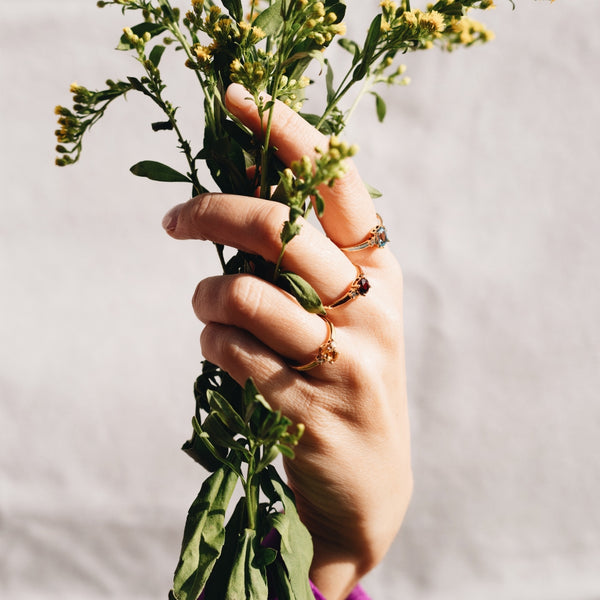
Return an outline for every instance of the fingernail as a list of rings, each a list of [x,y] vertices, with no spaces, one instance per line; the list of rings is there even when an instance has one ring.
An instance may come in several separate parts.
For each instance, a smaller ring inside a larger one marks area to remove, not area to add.
[[[231,83],[227,89],[226,96],[227,104],[231,107],[242,108],[248,101],[249,97],[249,93],[241,84]]]
[[[182,205],[177,205],[167,212],[162,221],[162,225],[164,229],[168,232],[172,232],[176,229],[179,213]]]

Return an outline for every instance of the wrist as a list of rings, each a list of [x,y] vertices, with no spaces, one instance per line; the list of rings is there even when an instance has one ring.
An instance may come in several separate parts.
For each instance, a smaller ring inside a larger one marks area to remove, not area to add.
[[[358,583],[363,575],[369,570],[365,568],[363,557],[357,558],[340,551],[340,547],[335,547],[327,542],[313,537],[314,549],[314,555],[310,571],[310,578],[325,600],[346,600]]]

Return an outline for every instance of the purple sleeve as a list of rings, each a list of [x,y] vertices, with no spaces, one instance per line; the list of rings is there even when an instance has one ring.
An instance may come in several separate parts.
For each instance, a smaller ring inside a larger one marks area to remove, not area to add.
[[[369,596],[366,593],[358,584],[346,599],[347,600],[370,600]],[[310,584],[316,600],[327,600],[320,592],[311,580]]]

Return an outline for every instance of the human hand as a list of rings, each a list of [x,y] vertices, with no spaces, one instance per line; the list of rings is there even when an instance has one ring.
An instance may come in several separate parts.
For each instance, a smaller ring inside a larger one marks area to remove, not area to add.
[[[402,280],[399,266],[388,248],[371,248],[349,253],[338,249],[360,244],[378,220],[372,201],[353,164],[349,165],[348,173],[332,187],[321,190],[327,207],[320,220],[325,234],[305,222],[299,235],[288,245],[282,265],[305,279],[314,287],[327,307],[344,295],[356,277],[359,264],[372,286],[368,293],[328,311],[327,318],[334,324],[338,360],[301,373],[289,365],[310,363],[329,333],[324,319],[306,312],[294,299],[271,284],[248,274],[211,277],[199,283],[193,298],[194,312],[205,325],[200,341],[205,358],[221,367],[242,385],[250,375],[271,405],[297,423],[304,423],[307,429],[297,448],[295,460],[284,462],[289,484],[295,494],[300,517],[312,534],[315,552],[310,577],[329,600],[344,599],[360,578],[380,561],[400,528],[412,490],[402,322]],[[281,247],[280,230],[288,217],[285,205],[261,199],[223,194],[204,194],[173,208],[165,217],[164,226],[173,238],[209,240],[277,261]],[[304,155],[315,156],[315,147],[327,147],[327,139],[279,101],[274,112],[270,139],[280,159],[287,165]],[[230,85],[226,94],[227,108],[258,135],[262,125],[255,105],[241,85]]]

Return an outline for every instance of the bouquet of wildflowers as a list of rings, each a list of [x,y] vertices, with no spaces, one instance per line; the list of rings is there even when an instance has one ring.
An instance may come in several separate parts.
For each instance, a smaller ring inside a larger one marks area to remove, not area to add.
[[[319,187],[332,184],[344,174],[344,161],[357,151],[339,137],[358,101],[367,94],[373,97],[378,120],[384,120],[387,106],[379,91],[383,86],[409,83],[398,57],[407,52],[440,47],[447,50],[489,41],[493,34],[471,16],[473,10],[491,9],[494,0],[439,0],[425,9],[412,8],[409,0],[382,0],[361,40],[345,38],[346,2],[339,0],[193,0],[184,12],[166,0],[99,0],[98,7],[117,5],[124,14],[137,14],[136,24],[124,28],[116,49],[133,53],[139,63],[139,74],[108,81],[101,90],[72,84],[73,107],[56,107],[60,129],[56,130],[59,167],[75,163],[80,157],[84,135],[100,119],[114,100],[129,93],[140,93],[161,110],[163,118],[150,124],[155,132],[171,132],[188,164],[185,174],[160,162],[144,160],[131,167],[133,174],[164,182],[188,182],[193,196],[214,189],[240,195],[256,195],[288,205],[290,214],[281,231],[281,252],[276,264],[240,251],[227,260],[223,246],[215,245],[224,274],[249,273],[268,279],[295,297],[308,312],[325,313],[320,298],[304,279],[280,267],[287,244],[299,233],[301,220],[314,208],[320,215],[325,208]],[[202,592],[207,598],[264,599],[273,591],[281,599],[309,600],[313,598],[307,578],[312,556],[311,538],[299,519],[292,494],[271,463],[279,453],[291,459],[304,429],[273,409],[249,379],[243,388],[218,366],[205,362],[194,387],[196,406],[191,437],[182,449],[210,472],[187,515],[180,558],[169,597],[178,600],[196,600]],[[331,139],[328,147],[318,149],[316,161],[304,158],[283,169],[269,143],[274,100],[283,101]],[[183,64],[202,91],[205,129],[199,141],[192,143],[180,128],[177,108],[168,99],[166,79],[161,69],[161,58],[169,48],[180,51]],[[258,138],[227,110],[223,97],[231,82],[243,84],[264,122]],[[303,111],[313,80],[306,75],[314,62],[325,80],[323,108],[317,114]],[[333,66],[325,51],[334,41],[346,51],[347,60]],[[244,492],[226,524],[225,513],[236,485],[241,484]],[[205,162],[213,181],[200,181],[198,166]],[[276,530],[281,541],[275,549],[264,540]]]

